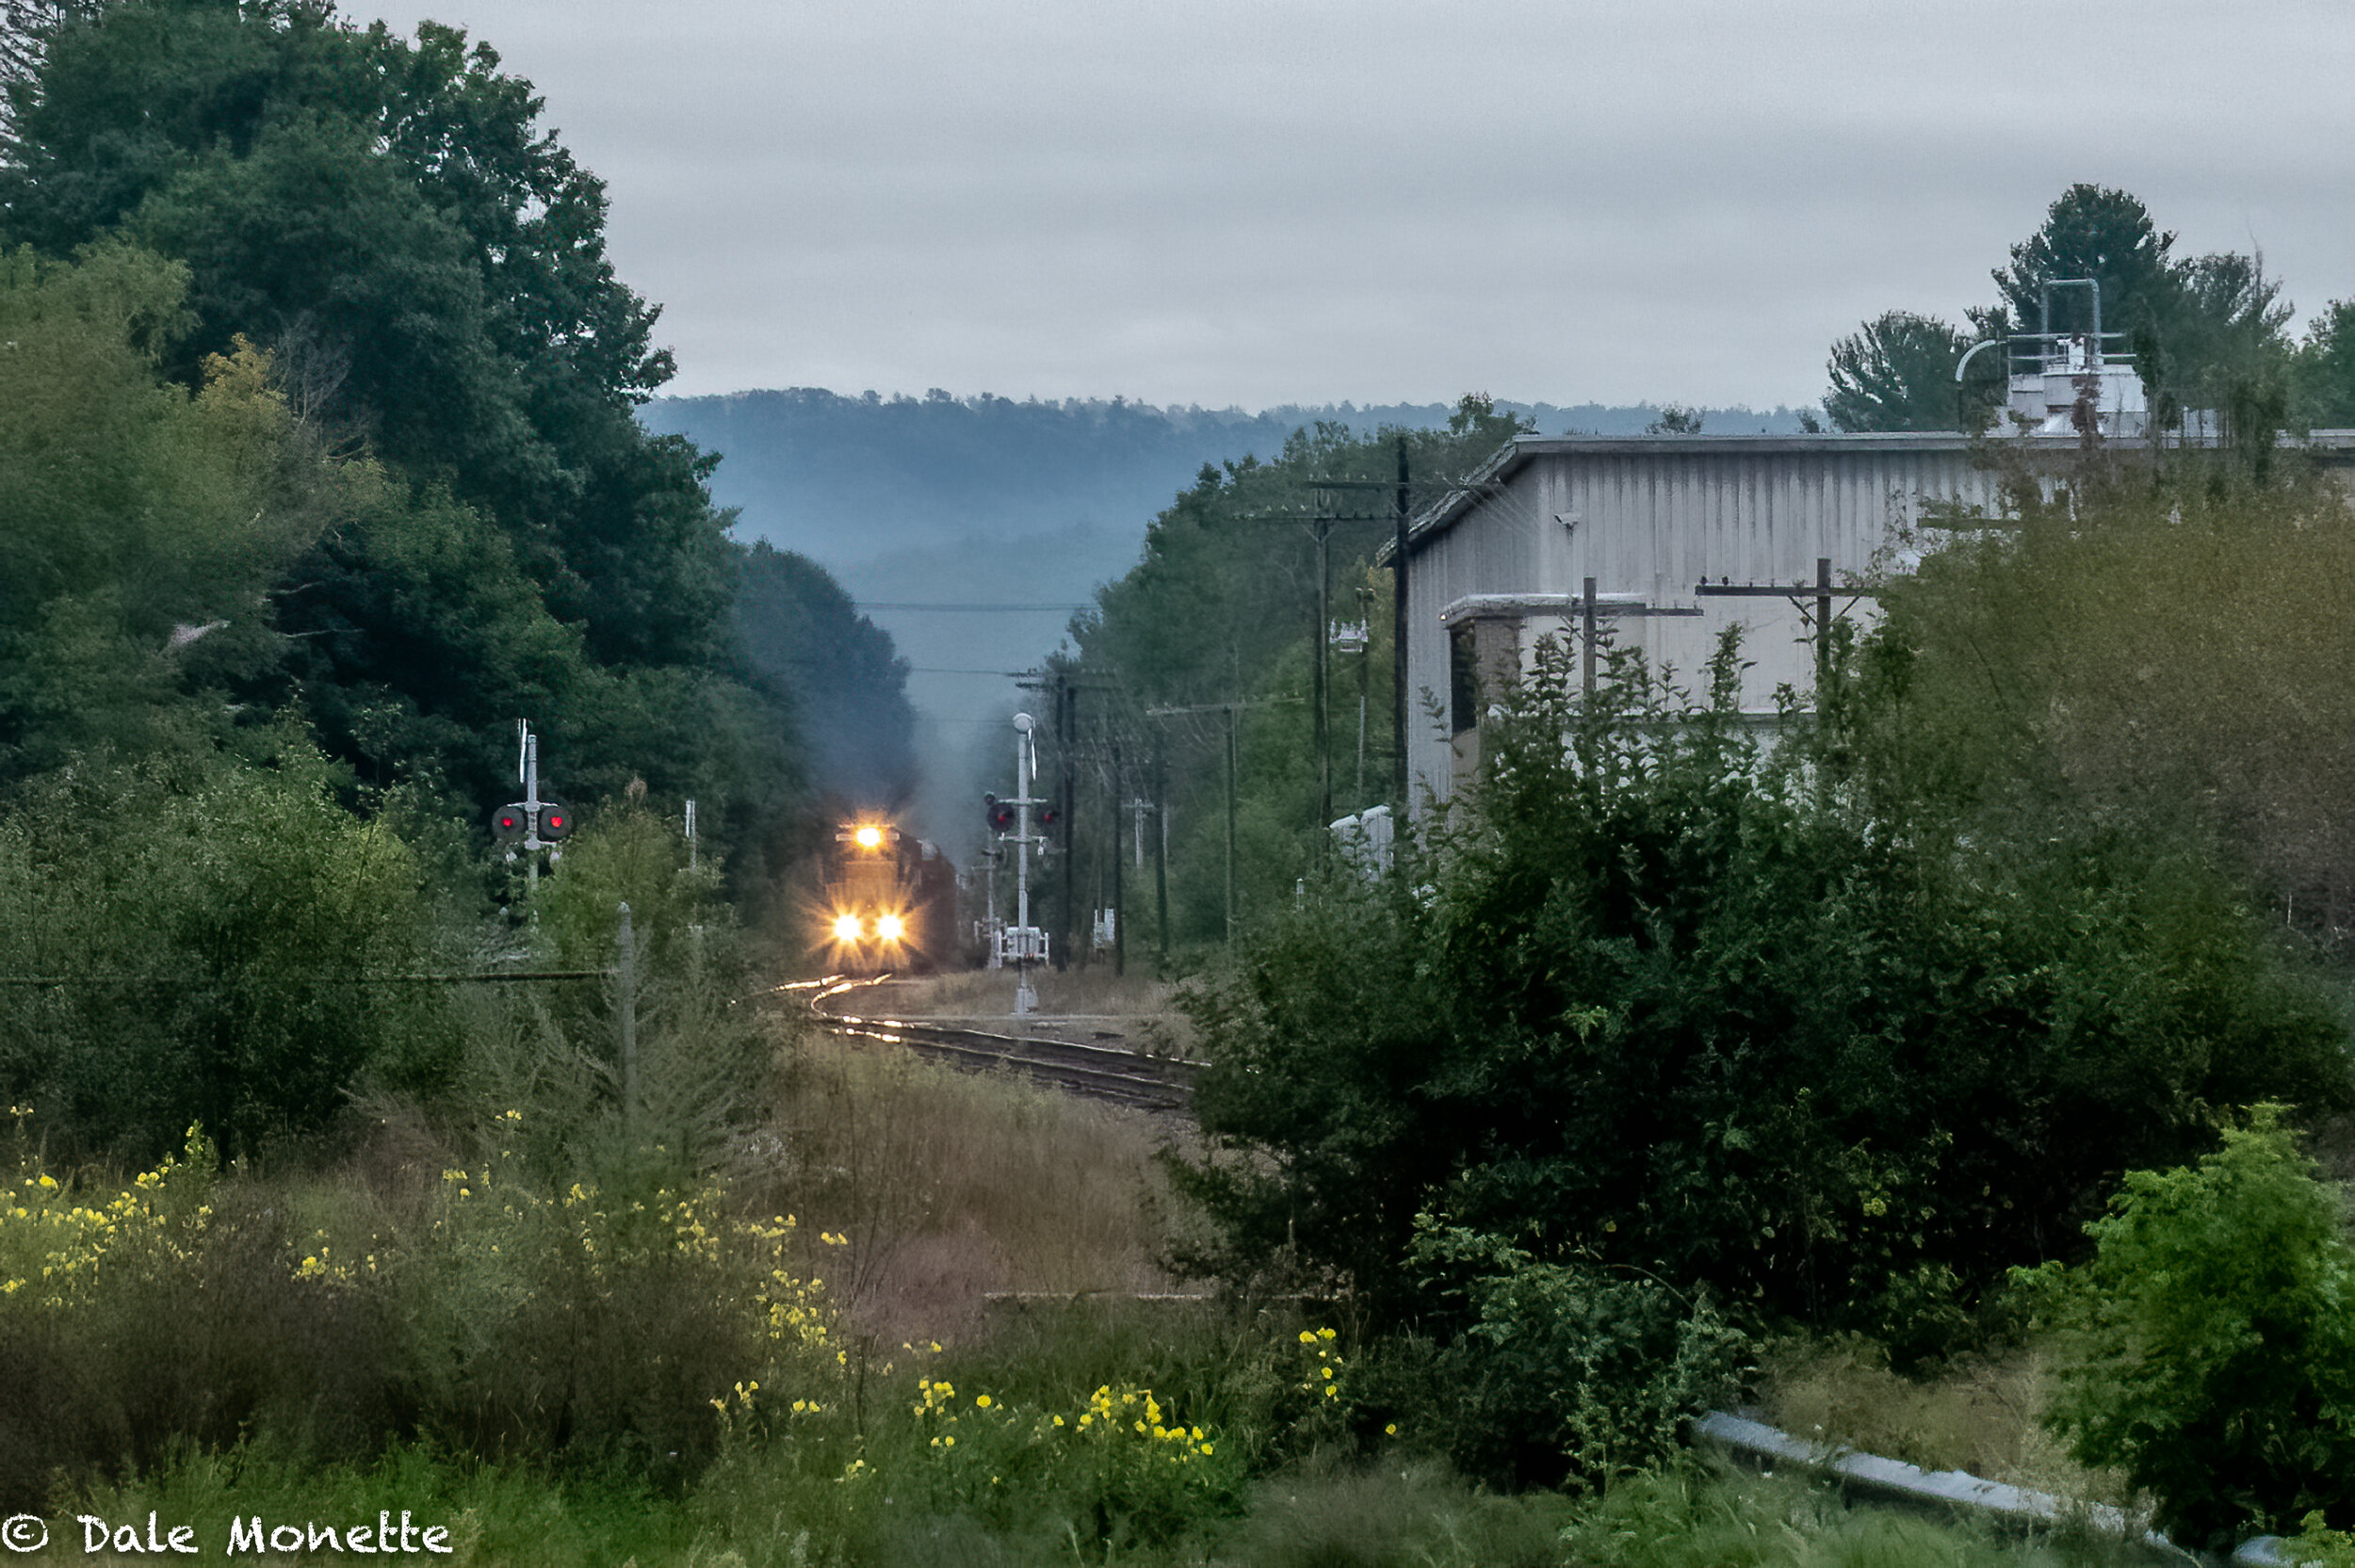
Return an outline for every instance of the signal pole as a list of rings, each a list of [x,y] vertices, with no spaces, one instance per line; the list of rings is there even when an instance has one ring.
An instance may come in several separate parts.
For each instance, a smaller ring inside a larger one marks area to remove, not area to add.
[[[1052,959],[1059,972],[1068,967],[1080,925],[1076,909],[1076,773],[1078,687],[1067,677],[1059,673],[1057,693],[1060,749],[1060,783],[1058,807],[1064,837],[1063,849],[1061,916],[1061,945]]]
[[[543,846],[537,832],[541,804],[538,786],[539,760],[538,736],[531,733],[528,720],[523,719],[519,723],[521,731],[521,769],[526,792],[527,833],[523,842],[527,856],[527,901],[530,918],[536,923],[536,893],[539,875],[539,850]]]
[[[1032,808],[1039,803],[1031,794],[1036,768],[1032,736],[1035,720],[1027,713],[1016,713],[1013,721],[1015,730],[1016,798],[1012,803],[1016,807],[1016,928],[1005,935],[1014,951],[1016,972],[1016,986],[1014,1008],[1015,1017],[1027,1017],[1036,1005],[1036,994],[1029,977],[1029,964],[1040,955],[1044,933],[1031,925],[1029,878]]]

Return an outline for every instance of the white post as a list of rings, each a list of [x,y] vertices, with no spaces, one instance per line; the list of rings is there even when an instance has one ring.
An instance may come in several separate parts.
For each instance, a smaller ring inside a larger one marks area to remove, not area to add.
[[[1034,769],[1032,744],[1033,718],[1026,713],[1016,713],[1013,721],[1015,730],[1017,832],[1015,837],[1017,851],[1016,986],[1013,1015],[1027,1017],[1035,1005],[1035,993],[1029,980],[1031,931],[1028,891],[1029,852],[1031,842],[1031,789]]]
[[[539,850],[544,846],[538,834],[539,814],[541,807],[538,784],[539,763],[538,737],[531,733],[528,719],[523,721],[522,768],[526,792],[527,835],[523,843],[527,857],[528,908],[529,917],[536,922],[536,890],[539,874]]]

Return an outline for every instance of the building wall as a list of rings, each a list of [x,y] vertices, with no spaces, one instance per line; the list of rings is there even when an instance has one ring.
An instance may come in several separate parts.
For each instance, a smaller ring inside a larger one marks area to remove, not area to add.
[[[1903,563],[1893,553],[1928,499],[1995,509],[1993,477],[1973,467],[1966,444],[1957,436],[1912,437],[1564,439],[1521,441],[1498,487],[1449,520],[1444,511],[1427,519],[1409,557],[1410,798],[1451,796],[1459,768],[1444,719],[1428,718],[1425,692],[1446,704],[1449,648],[1440,610],[1467,594],[1577,593],[1591,574],[1600,593],[1641,592],[1653,606],[1700,607],[1699,616],[1619,619],[1615,639],[1692,685],[1728,625],[1745,627],[1744,708],[1769,714],[1777,687],[1787,683],[1804,692],[1811,682],[1811,656],[1799,609],[1781,598],[1697,597],[1697,582],[1812,584],[1818,557],[1830,558],[1834,583]],[[1526,659],[1539,636],[1565,624],[1546,616],[1529,621],[1519,640]],[[1870,617],[1871,601],[1860,601],[1849,613]]]

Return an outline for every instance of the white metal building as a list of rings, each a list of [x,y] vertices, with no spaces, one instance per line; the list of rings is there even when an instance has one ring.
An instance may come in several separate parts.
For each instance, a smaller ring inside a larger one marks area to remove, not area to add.
[[[1956,432],[1799,436],[1522,437],[1499,452],[1470,483],[1412,522],[1408,544],[1409,800],[1449,798],[1478,766],[1478,712],[1466,712],[1464,670],[1527,669],[1538,639],[1551,633],[1575,647],[1586,578],[1593,578],[1600,611],[1618,645],[1641,648],[1651,664],[1696,684],[1725,626],[1745,625],[1744,710],[1771,715],[1778,686],[1810,687],[1812,657],[1802,606],[1782,596],[1700,596],[1698,584],[1793,586],[1811,605],[1820,561],[1828,560],[1831,582],[1842,585],[1889,564],[1903,533],[1933,502],[1997,510],[1995,478],[1973,463],[1969,439]]]

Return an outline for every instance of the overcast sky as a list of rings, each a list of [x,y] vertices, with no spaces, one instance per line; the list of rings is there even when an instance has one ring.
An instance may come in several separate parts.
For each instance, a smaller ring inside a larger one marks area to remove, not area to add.
[[[1829,340],[1892,306],[1955,316],[1992,296],[1988,275],[2071,181],[2114,184],[2140,195],[2184,252],[2258,247],[2304,315],[2355,291],[2355,8],[2339,0],[2266,4],[1689,0],[1414,3],[1410,0],[408,0],[349,14],[463,24],[543,91],[546,122],[610,187],[610,249],[625,280],[659,303],[684,393],[791,385],[1229,404],[1450,399],[1468,389],[1535,402],[1796,403],[1820,397]]]

